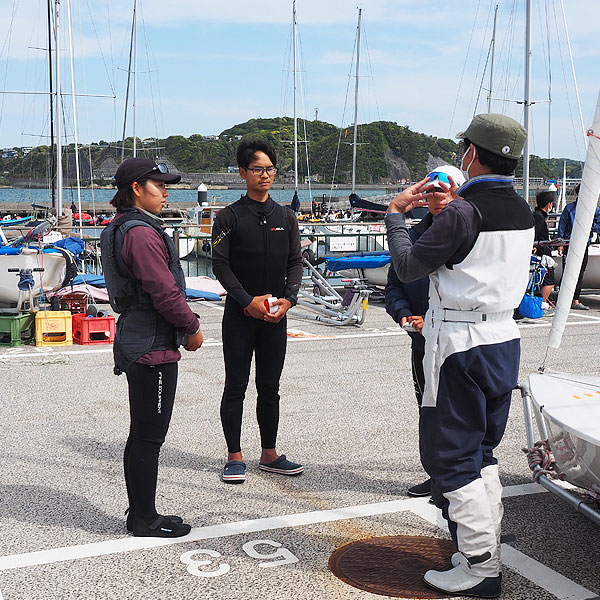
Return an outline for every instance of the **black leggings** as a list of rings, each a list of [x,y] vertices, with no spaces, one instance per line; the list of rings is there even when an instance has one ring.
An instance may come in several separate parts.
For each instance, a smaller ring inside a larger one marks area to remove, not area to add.
[[[155,520],[158,516],[155,505],[159,453],[166,436],[171,418],[176,390],[178,370],[178,363],[161,364],[152,366],[135,363],[126,372],[128,382],[131,423],[130,430],[124,453],[124,471],[130,510],[138,517],[149,523]]]
[[[279,382],[285,358],[287,336],[286,317],[278,323],[269,323],[245,316],[237,307],[230,308],[226,307],[222,323],[222,335],[226,377],[220,412],[222,425],[229,453],[241,452],[240,440],[244,397],[249,380],[252,355],[255,354],[257,399],[256,413],[260,432],[262,448],[275,448],[279,418]]]
[[[587,245],[583,256],[582,263],[575,290],[574,293],[573,300],[579,301],[581,293],[582,287],[582,283],[585,271],[587,266],[588,260],[589,247]],[[563,273],[565,272],[567,259],[566,259],[568,252],[568,247],[566,247],[565,252],[563,256]]]

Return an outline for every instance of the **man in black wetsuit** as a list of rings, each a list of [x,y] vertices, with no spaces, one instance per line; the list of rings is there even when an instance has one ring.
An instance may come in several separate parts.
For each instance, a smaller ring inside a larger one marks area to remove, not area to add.
[[[285,455],[278,455],[275,449],[279,417],[279,383],[286,352],[286,313],[296,303],[303,272],[297,216],[290,210],[276,203],[270,198],[269,193],[276,171],[276,155],[270,144],[261,140],[244,140],[239,145],[237,155],[240,176],[246,181],[247,194],[218,213],[212,229],[213,273],[228,292],[222,324],[222,333],[226,378],[220,413],[228,450],[228,460],[223,469],[222,478],[225,483],[242,483],[245,479],[246,465],[243,461],[240,442],[243,406],[253,353],[256,361],[257,413],[262,449],[259,465],[260,470],[287,475],[299,475],[305,468],[288,460]]]

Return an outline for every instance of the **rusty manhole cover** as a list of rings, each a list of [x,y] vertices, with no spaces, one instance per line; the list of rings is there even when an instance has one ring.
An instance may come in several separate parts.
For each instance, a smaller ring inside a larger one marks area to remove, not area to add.
[[[424,573],[429,569],[444,570],[450,569],[450,556],[457,550],[450,540],[419,536],[390,536],[370,538],[348,544],[335,551],[329,559],[329,567],[335,576],[351,586],[376,594],[405,598],[424,599],[433,599],[445,597],[427,588],[423,582]]]

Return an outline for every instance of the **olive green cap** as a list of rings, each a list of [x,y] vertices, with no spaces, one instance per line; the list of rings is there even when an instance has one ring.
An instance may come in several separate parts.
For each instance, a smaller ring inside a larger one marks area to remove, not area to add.
[[[457,134],[456,139],[468,139],[474,144],[499,156],[513,159],[517,159],[521,156],[527,136],[527,131],[521,124],[506,115],[490,113],[486,113],[475,116],[466,130]]]

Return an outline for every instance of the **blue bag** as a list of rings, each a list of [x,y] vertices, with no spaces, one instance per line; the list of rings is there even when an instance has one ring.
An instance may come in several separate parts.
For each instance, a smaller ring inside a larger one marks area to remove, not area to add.
[[[541,285],[547,270],[541,266],[541,259],[536,256],[531,256],[530,265],[531,274],[525,294],[519,306],[519,313],[524,317],[534,319],[540,318],[544,316],[544,310],[542,307],[543,297],[535,295],[536,290],[540,291]]]
[[[540,296],[534,296],[532,292],[526,292],[519,306],[519,313],[524,317],[535,319],[540,318],[544,316],[544,311],[542,307],[543,298]]]

